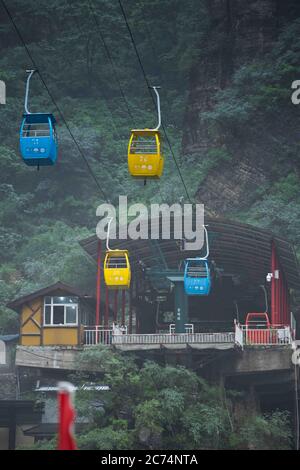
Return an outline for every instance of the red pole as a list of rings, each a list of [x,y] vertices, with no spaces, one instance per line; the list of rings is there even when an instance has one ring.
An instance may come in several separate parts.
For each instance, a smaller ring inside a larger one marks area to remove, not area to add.
[[[105,321],[104,319],[105,328],[109,327],[108,326],[109,320],[109,291],[106,285],[106,293],[105,310]]]
[[[96,310],[95,323],[97,327],[100,324],[101,320],[100,312],[101,296],[101,242],[99,239],[98,243],[97,252],[97,269],[96,290]]]
[[[278,319],[277,324],[281,324],[281,319],[282,315],[281,308],[281,286],[282,288],[281,281],[281,271],[279,274],[279,279],[277,281],[278,293],[277,291],[278,307]]]
[[[281,269],[280,272],[280,280],[279,278],[280,286],[280,308],[279,306],[280,312],[280,316],[279,320],[281,325],[285,323],[284,304],[284,284],[283,273]]]
[[[276,301],[276,281],[274,275],[275,275],[276,265],[276,256],[275,245],[273,241],[272,243],[271,264],[271,271],[272,275],[271,282],[271,323],[272,325],[276,324],[277,320],[277,313],[276,308],[277,310]]]
[[[287,318],[287,324],[289,325],[291,324],[291,320],[290,303],[290,294],[288,288],[286,288],[286,304],[287,314],[286,312]]]
[[[114,295],[114,320],[116,323],[118,316],[118,290],[115,290]]]
[[[122,322],[121,322],[123,327],[124,325],[125,327],[125,310],[126,294],[125,290],[122,290]]]
[[[138,309],[136,306],[134,310],[135,312],[135,333],[139,333],[138,316]],[[136,278],[135,293],[136,299],[139,296],[140,288],[139,278],[137,276]]]
[[[283,287],[283,297],[282,301],[283,317],[283,322],[285,325],[289,325],[288,311],[287,306],[287,287],[286,282],[284,282]]]
[[[284,280],[284,286],[283,284],[284,296],[283,300],[284,306],[283,305],[284,313],[284,321],[285,325],[290,325],[290,321],[289,302],[289,295],[287,283],[285,279]]]
[[[129,297],[129,334],[132,334],[132,304],[133,288],[133,284],[132,282],[130,286]]]
[[[279,279],[275,279],[276,305],[276,310],[275,308],[276,314],[276,324],[278,325],[280,322],[280,277]],[[276,255],[276,269],[278,273],[278,268],[277,257]],[[281,273],[279,273],[279,276],[281,276]]]

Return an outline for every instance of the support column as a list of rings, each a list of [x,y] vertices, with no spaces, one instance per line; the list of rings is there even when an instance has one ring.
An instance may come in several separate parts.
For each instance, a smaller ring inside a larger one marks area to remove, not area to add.
[[[175,305],[175,333],[185,333],[185,325],[188,321],[188,303],[184,288],[184,284],[182,280],[178,281],[174,281]]]
[[[118,318],[118,290],[115,290],[114,295],[114,321],[117,322]]]
[[[131,334],[132,334],[132,302],[133,292],[134,280],[133,280],[130,285],[129,296],[129,329],[128,333]]]
[[[280,272],[279,281],[279,323],[280,325],[284,324],[284,288],[282,276],[282,272]]]
[[[138,316],[138,312],[140,308],[140,305],[139,305],[134,308],[135,315],[135,332],[136,334],[139,333],[138,324],[138,320],[139,320]],[[136,299],[139,297],[140,289],[140,283],[139,272],[136,277],[135,291],[135,295]]]
[[[289,296],[288,286],[285,278],[284,273],[280,266],[274,242],[272,244],[271,269],[272,274],[271,287],[271,324],[274,325],[282,324],[289,325],[290,323]],[[279,274],[279,278],[274,276],[277,271]]]
[[[275,272],[277,268],[276,250],[274,242],[272,242],[272,246],[271,265],[271,271],[272,275],[271,284],[271,324],[274,325],[278,323],[278,312],[277,295],[278,287],[277,285],[278,281],[275,277]]]
[[[100,309],[101,301],[101,242],[99,239],[98,243],[97,252],[97,269],[96,290],[96,307],[95,324],[96,326],[100,325],[101,321],[101,313]]]
[[[126,291],[124,290],[122,290],[122,316],[121,325],[124,326],[125,326],[125,313],[126,297]]]
[[[106,293],[105,309],[105,313],[104,324],[105,328],[107,328],[109,323],[109,291],[107,287],[107,285],[105,289]]]

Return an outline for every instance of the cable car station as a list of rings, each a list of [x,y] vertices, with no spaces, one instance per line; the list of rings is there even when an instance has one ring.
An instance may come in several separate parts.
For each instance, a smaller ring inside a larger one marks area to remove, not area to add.
[[[159,349],[162,345],[173,348],[199,344],[203,348],[244,348],[254,346],[289,346],[296,336],[296,323],[291,306],[291,293],[299,284],[299,272],[294,250],[288,242],[265,231],[246,225],[221,219],[206,218],[209,247],[209,257],[195,257],[195,252],[184,250],[184,244],[177,240],[110,240],[109,250],[105,250],[105,244],[94,236],[80,242],[81,246],[97,263],[96,294],[88,318],[78,320],[83,333],[70,342],[70,336],[66,336],[65,346],[88,346],[101,343],[127,349]],[[190,280],[203,283],[205,290],[198,292],[190,291]],[[113,324],[120,324],[123,328],[121,336],[113,331]],[[41,343],[26,341],[25,346],[36,345]],[[60,335],[59,345],[64,345],[64,338]],[[56,345],[55,339],[47,345]],[[13,301],[10,306],[15,306]]]
[[[292,313],[293,297],[299,283],[299,271],[293,247],[285,240],[274,236],[269,232],[250,226],[222,219],[206,217],[209,251],[206,246],[200,256],[202,265],[200,271],[194,268],[195,252],[185,250],[181,240],[109,240],[109,245],[93,236],[80,242],[82,247],[94,261],[97,267],[95,283],[96,295],[85,294],[60,282],[11,302],[7,305],[20,314],[20,337],[16,352],[16,366],[22,371],[39,374],[78,369],[78,353],[84,349],[99,345],[121,351],[125,354],[133,353],[143,360],[151,359],[163,364],[184,365],[199,372],[209,380],[226,382],[229,387],[248,391],[250,398],[254,394],[266,408],[279,405],[293,397],[294,377],[292,358],[294,340],[298,338],[296,322],[298,312]],[[200,280],[209,280],[209,289],[197,296],[186,292],[185,275],[191,259],[192,279],[201,272]],[[119,285],[105,270],[124,270],[125,277]]]

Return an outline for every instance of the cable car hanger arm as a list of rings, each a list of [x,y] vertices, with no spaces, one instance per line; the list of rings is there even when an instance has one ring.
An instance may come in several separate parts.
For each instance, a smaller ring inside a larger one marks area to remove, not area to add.
[[[106,247],[107,251],[112,251],[109,247],[109,238],[110,226],[113,219],[113,217],[110,217],[109,219],[107,232],[106,243]]]
[[[31,78],[36,71],[37,70],[33,69],[31,70],[27,70],[25,71],[29,74],[27,78],[26,88],[25,97],[25,101],[24,105],[25,113],[27,114],[31,114],[31,113],[28,109],[28,100],[29,94],[30,82]]]
[[[158,92],[157,90],[161,87],[159,86],[150,86],[152,87],[148,87],[153,89],[156,95],[157,100],[157,104],[158,122],[157,127],[152,129],[148,129],[151,131],[158,131],[161,126],[161,112],[160,101],[160,97]]]
[[[203,225],[205,235],[206,243],[206,255],[203,257],[200,258],[203,260],[207,260],[207,259],[209,256],[210,251],[209,250],[209,246],[208,233],[207,229],[205,225]]]

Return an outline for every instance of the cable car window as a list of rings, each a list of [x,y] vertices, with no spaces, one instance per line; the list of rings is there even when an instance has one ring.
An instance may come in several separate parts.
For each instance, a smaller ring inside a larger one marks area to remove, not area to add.
[[[48,123],[25,123],[22,130],[22,137],[49,137],[50,135],[50,128]]]
[[[207,268],[205,263],[200,264],[199,262],[197,263],[189,262],[187,269],[187,276],[190,277],[203,278],[207,277]]]
[[[109,258],[106,265],[109,268],[126,268],[127,266],[127,261],[125,257],[109,257]]]
[[[158,152],[157,144],[155,135],[142,136],[138,136],[138,135],[133,138],[130,149],[130,153],[133,154],[157,154]]]

